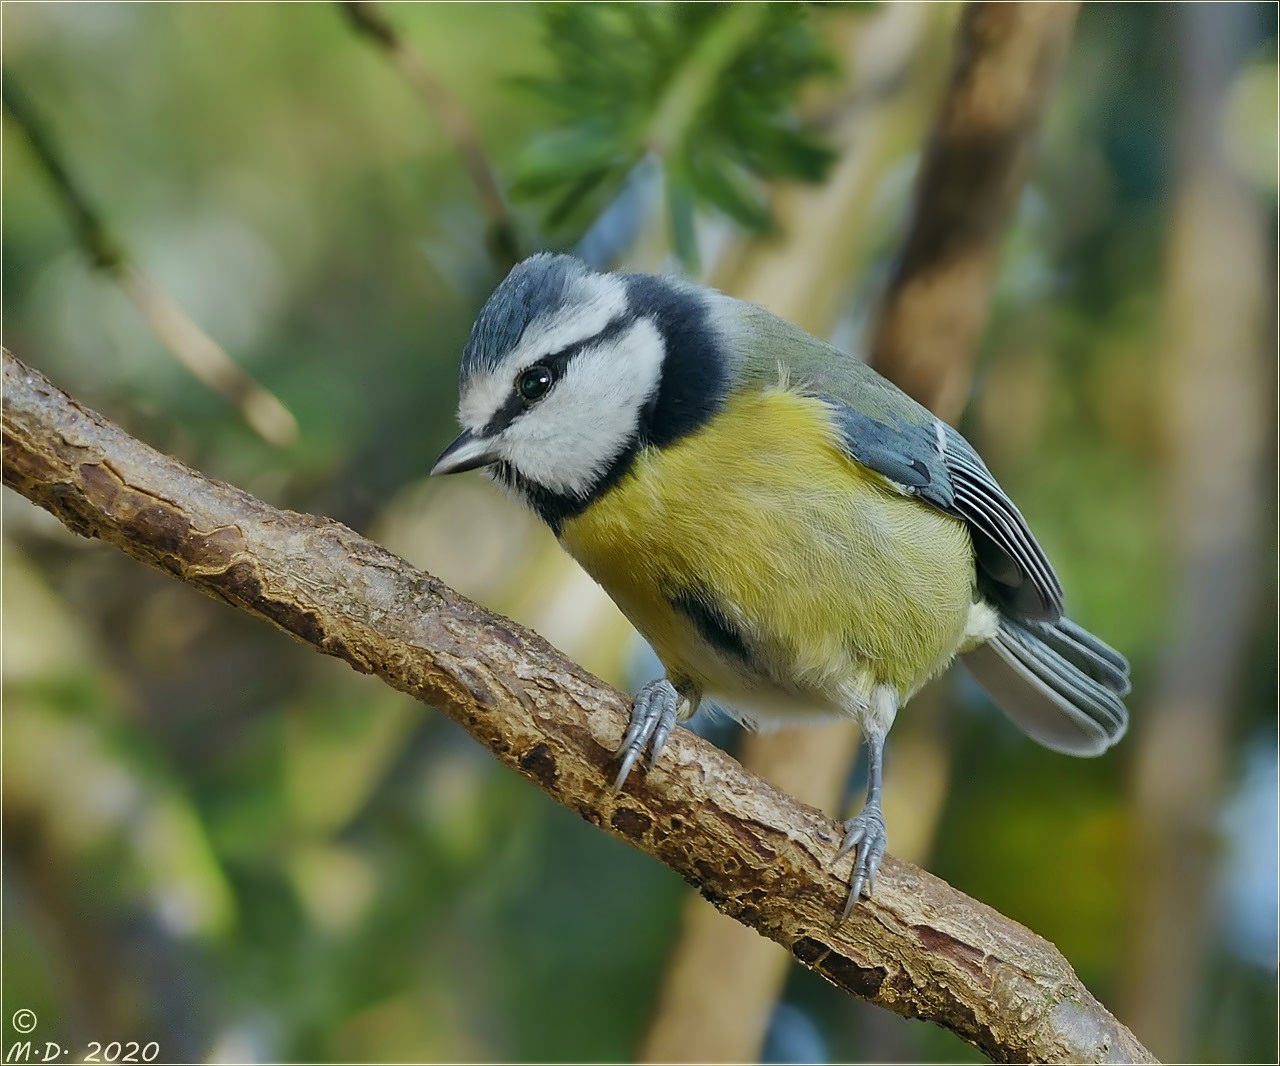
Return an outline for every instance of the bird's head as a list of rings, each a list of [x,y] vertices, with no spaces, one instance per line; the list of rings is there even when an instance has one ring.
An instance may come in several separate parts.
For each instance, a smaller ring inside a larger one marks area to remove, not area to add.
[[[579,511],[620,478],[641,446],[667,444],[703,422],[723,391],[723,372],[707,317],[707,291],[659,276],[595,273],[575,257],[540,253],[518,264],[490,297],[473,327],[461,361],[459,415],[463,433],[443,452],[431,473],[444,474],[487,467],[553,525]]]

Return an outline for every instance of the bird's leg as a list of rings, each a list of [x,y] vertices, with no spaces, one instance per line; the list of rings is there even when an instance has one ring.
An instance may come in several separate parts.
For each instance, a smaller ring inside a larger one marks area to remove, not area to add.
[[[897,710],[898,697],[896,691],[881,685],[873,693],[866,712],[862,718],[862,727],[868,751],[868,781],[866,801],[860,813],[844,823],[846,834],[837,856],[842,856],[856,846],[857,852],[851,883],[851,891],[840,921],[846,919],[862,895],[872,896],[875,878],[886,850],[887,836],[882,809],[883,753],[885,739]]]
[[[615,794],[620,791],[631,770],[647,748],[650,752],[647,768],[652,769],[678,721],[688,720],[696,710],[700,701],[700,695],[691,684],[662,677],[648,683],[641,688],[635,699],[628,728],[617,753],[621,758],[621,764],[612,789]]]

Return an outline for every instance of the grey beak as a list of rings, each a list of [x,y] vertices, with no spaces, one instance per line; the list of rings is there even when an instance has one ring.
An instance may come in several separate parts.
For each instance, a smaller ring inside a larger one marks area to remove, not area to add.
[[[495,451],[493,442],[475,438],[471,430],[466,430],[445,449],[430,472],[432,476],[458,473],[473,470],[495,463],[499,458]]]

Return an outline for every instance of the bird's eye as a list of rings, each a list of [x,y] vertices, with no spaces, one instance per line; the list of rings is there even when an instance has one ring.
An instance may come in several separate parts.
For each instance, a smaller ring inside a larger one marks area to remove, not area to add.
[[[518,392],[522,399],[530,403],[539,399],[547,393],[553,382],[553,376],[551,372],[546,366],[535,365],[522,372],[517,379],[516,386]]]

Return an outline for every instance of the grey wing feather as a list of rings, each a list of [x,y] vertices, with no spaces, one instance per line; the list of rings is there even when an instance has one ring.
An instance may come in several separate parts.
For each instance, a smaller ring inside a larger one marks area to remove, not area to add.
[[[927,427],[912,425],[902,420],[885,423],[856,410],[838,398],[819,393],[819,397],[833,407],[842,437],[852,455],[863,465],[883,475],[912,495],[921,495],[938,506],[947,508],[953,505],[954,499],[949,480],[934,438]]]
[[[997,584],[997,600],[1021,618],[1055,622],[1063,613],[1063,589],[1051,565],[1020,512],[994,479],[979,456],[957,431],[939,421],[944,437],[944,460],[952,483],[955,500],[951,513],[965,520],[975,534],[975,545],[980,565]]]
[[[915,495],[967,523],[973,538],[983,592],[1008,612],[1025,619],[1052,622],[1062,616],[1063,590],[1050,564],[1020,512],[996,482],[976,452],[955,430],[929,415],[926,423],[917,424],[900,417],[886,423],[863,414],[839,399],[821,394],[833,407],[842,438],[853,458],[891,481],[909,495]]]

